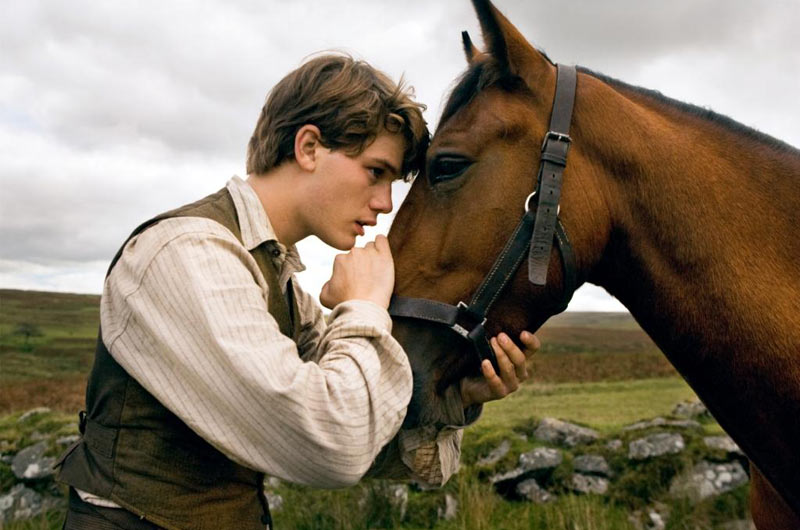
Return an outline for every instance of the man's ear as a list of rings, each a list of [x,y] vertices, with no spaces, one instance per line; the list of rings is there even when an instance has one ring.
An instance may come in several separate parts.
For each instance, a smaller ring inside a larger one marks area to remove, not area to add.
[[[294,152],[295,159],[300,168],[307,171],[313,171],[316,167],[318,154],[318,150],[323,147],[321,143],[321,134],[319,129],[315,125],[307,124],[301,127],[295,135]]]

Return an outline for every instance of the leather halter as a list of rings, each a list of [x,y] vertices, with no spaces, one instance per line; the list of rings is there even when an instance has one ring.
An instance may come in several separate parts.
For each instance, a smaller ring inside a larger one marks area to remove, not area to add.
[[[485,329],[486,315],[506,285],[516,272],[528,251],[528,280],[535,285],[545,285],[552,247],[554,238],[559,250],[563,269],[564,286],[559,313],[566,308],[576,288],[577,276],[574,253],[558,215],[561,188],[571,140],[569,134],[575,95],[577,76],[575,67],[558,64],[557,69],[557,80],[549,131],[544,135],[536,190],[526,198],[524,205],[525,213],[490,270],[468,304],[460,301],[456,306],[428,299],[393,296],[388,310],[391,316],[421,320],[445,326],[472,343],[480,360],[489,359],[498,374],[499,368]]]

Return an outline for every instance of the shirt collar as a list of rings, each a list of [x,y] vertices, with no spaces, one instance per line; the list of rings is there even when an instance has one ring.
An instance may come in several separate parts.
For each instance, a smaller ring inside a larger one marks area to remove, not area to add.
[[[256,193],[248,183],[237,176],[233,176],[226,185],[234,203],[239,223],[243,243],[249,252],[265,242],[273,241],[281,253],[297,272],[306,270],[294,245],[287,247],[278,241],[268,215]]]

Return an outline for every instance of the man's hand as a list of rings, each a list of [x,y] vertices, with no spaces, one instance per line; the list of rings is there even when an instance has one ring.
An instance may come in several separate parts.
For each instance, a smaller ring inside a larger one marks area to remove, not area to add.
[[[493,400],[500,399],[517,390],[520,384],[529,378],[526,360],[540,348],[540,340],[531,333],[524,331],[520,334],[520,339],[525,347],[524,354],[504,332],[489,340],[497,358],[500,374],[496,373],[490,361],[485,359],[481,365],[483,377],[469,378],[463,379],[460,384],[460,390],[464,407]]]
[[[325,283],[320,294],[320,302],[326,307],[331,309],[341,302],[355,299],[371,301],[387,309],[394,286],[394,265],[388,240],[384,235],[378,235],[374,242],[369,242],[363,248],[355,247],[347,253],[337,255],[334,261],[332,275],[329,281]]]

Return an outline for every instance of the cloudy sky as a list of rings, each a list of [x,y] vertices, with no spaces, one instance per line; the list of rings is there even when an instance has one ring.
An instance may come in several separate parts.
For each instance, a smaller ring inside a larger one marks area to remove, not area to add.
[[[100,293],[105,265],[132,228],[147,217],[218,190],[232,174],[244,174],[245,147],[268,89],[309,54],[334,48],[365,59],[397,78],[403,74],[429,108],[426,119],[435,126],[447,88],[464,67],[459,31],[466,29],[480,42],[478,26],[468,0],[347,1],[307,0],[168,1],[111,2],[10,0],[0,21],[0,287]],[[657,89],[669,96],[705,106],[800,147],[800,38],[796,26],[800,18],[799,0],[690,0],[654,1],[626,0],[546,2],[542,0],[496,0],[499,6],[527,37],[556,61],[583,65],[635,84]],[[334,253],[317,241],[304,241],[299,247],[308,268],[299,281],[314,294],[328,277]],[[623,308],[597,287],[579,290],[570,310],[615,310]],[[401,183],[394,191],[397,204],[407,191]],[[385,233],[389,219],[377,228]]]

